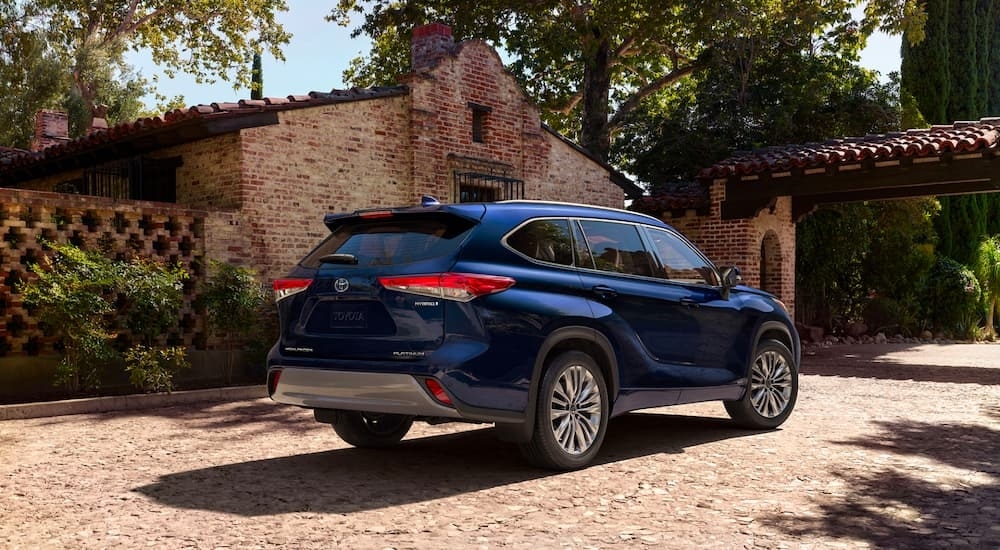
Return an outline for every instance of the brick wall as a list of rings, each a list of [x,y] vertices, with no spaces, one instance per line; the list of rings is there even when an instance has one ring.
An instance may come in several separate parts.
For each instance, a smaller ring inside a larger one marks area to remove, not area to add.
[[[412,111],[409,129],[413,154],[413,181],[418,194],[430,194],[446,201],[456,201],[453,173],[457,160],[491,163],[509,177],[524,180],[526,198],[544,200],[566,200],[618,207],[624,205],[624,194],[621,188],[612,183],[606,170],[542,128],[538,108],[529,101],[514,78],[506,70],[496,51],[481,41],[465,41],[450,50],[441,46],[440,37],[431,35],[436,44],[431,50],[443,56],[434,63],[422,60],[423,69],[410,74],[404,82],[411,87]],[[478,143],[472,139],[473,113],[477,110],[485,113],[484,141]]]
[[[752,219],[722,220],[720,215],[721,203],[725,198],[724,181],[715,181],[710,188],[710,210],[708,216],[698,216],[693,210],[677,218],[666,213],[663,219],[691,240],[719,267],[735,265],[740,268],[745,284],[762,288],[774,294],[786,304],[790,312],[794,312],[795,289],[794,284],[795,249],[795,227],[791,212],[791,198],[779,198],[772,212],[766,209]],[[767,281],[761,281],[762,250],[767,251]]]
[[[420,194],[412,186],[411,153],[408,148],[408,97],[399,96],[375,100],[348,102],[281,112],[279,125],[244,130],[241,134],[241,150],[245,160],[242,169],[241,211],[246,222],[245,230],[252,236],[252,253],[255,268],[268,279],[282,276],[328,233],[322,219],[326,212],[343,212],[372,207],[416,204]]]

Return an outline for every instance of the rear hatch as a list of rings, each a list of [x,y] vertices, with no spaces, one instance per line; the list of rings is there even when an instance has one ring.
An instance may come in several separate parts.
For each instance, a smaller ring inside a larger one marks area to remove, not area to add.
[[[332,234],[303,260],[290,277],[275,284],[292,287],[308,284],[301,292],[279,300],[282,354],[318,358],[372,360],[418,360],[442,345],[444,334],[445,299],[385,287],[387,281],[406,281],[418,275],[447,272],[454,263],[456,255],[482,215],[482,207],[451,210],[420,208],[361,212],[350,215],[330,216],[325,220]]]

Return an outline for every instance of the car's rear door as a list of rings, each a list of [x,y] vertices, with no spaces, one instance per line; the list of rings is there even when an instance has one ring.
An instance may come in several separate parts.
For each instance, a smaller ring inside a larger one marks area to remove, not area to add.
[[[282,347],[287,354],[301,353],[316,358],[373,360],[419,358],[440,346],[443,340],[445,305],[443,300],[417,294],[389,290],[379,281],[384,278],[447,272],[463,242],[476,224],[476,220],[444,212],[402,212],[386,211],[351,217],[332,224],[331,236],[302,261],[302,267],[314,273],[312,282],[283,324]]]

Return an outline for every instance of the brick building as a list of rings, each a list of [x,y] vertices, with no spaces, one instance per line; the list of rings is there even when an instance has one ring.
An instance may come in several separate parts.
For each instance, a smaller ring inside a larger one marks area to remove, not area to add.
[[[493,49],[481,41],[454,42],[449,27],[436,24],[415,29],[412,52],[413,71],[397,86],[206,104],[108,128],[102,119],[85,138],[67,139],[67,120],[63,113],[44,111],[37,116],[34,151],[0,150],[0,231],[7,246],[0,257],[0,355],[32,355],[46,351],[48,342],[20,301],[15,287],[41,253],[39,238],[100,246],[123,253],[134,251],[182,263],[195,276],[187,289],[183,324],[172,343],[201,346],[205,335],[191,304],[209,258],[252,266],[268,279],[282,275],[328,232],[322,222],[323,214],[373,207],[417,204],[421,195],[432,195],[445,202],[517,198],[570,201],[622,208],[626,196],[641,192],[631,181],[541,123],[538,108],[527,98]]]

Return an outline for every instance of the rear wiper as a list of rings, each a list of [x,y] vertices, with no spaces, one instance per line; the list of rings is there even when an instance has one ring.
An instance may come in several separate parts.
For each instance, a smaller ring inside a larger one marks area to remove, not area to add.
[[[319,258],[319,262],[333,264],[344,264],[355,265],[359,263],[355,255],[344,253],[334,253],[325,255]]]

